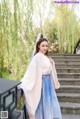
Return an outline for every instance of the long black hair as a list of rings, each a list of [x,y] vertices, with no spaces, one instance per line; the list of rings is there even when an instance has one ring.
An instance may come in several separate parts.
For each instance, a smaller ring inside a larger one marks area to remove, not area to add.
[[[45,38],[40,38],[36,45],[36,50],[35,54],[37,54],[38,53],[40,49],[39,48],[40,44],[45,41],[48,43],[48,40]],[[44,54],[47,55],[48,55],[48,51]]]

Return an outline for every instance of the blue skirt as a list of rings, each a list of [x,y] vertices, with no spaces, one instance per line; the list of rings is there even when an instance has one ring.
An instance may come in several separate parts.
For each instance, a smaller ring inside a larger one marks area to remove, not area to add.
[[[50,77],[50,75],[43,75],[42,78],[42,85],[41,94],[41,98],[38,106],[35,114],[35,119],[62,119],[62,117],[59,104],[56,94],[54,87],[52,88]]]

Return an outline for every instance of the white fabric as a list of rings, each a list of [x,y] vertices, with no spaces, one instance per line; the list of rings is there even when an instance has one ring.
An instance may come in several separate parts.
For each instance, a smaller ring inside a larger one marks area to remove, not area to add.
[[[77,53],[75,54],[80,54],[80,50],[79,50],[75,52]]]
[[[31,61],[30,64],[27,69],[24,76],[21,81],[22,82],[19,86],[19,88],[22,88],[24,92],[26,104],[28,109],[28,114],[29,112],[30,119],[35,119],[35,112],[39,103],[41,95],[42,79],[42,75],[50,74],[50,72],[52,72],[51,74],[51,78],[52,78],[54,74],[55,76],[56,80],[54,80],[52,81],[56,81],[57,80],[57,82],[58,82],[57,76],[56,77],[56,73],[54,62],[53,64],[54,66],[52,66],[52,65],[48,57],[43,54],[43,53],[40,52],[36,54]],[[58,87],[59,89],[60,84]],[[54,84],[58,84],[56,83],[54,83]],[[53,71],[52,70],[53,67]]]
[[[60,84],[58,80],[57,73],[55,67],[55,62],[53,60],[52,65],[52,69],[50,75],[52,80],[50,81],[54,81],[53,82],[55,89],[59,89],[60,88]]]

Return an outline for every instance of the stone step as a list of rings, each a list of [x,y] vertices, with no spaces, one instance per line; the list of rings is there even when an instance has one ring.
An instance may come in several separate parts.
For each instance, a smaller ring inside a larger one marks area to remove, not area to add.
[[[80,114],[62,114],[62,119],[80,119]]]
[[[64,59],[55,58],[51,58],[56,62],[80,62],[80,58],[78,59],[79,58],[72,59],[68,58],[70,59],[64,58],[66,59],[62,58]]]
[[[64,60],[67,59],[65,60],[70,59],[68,60],[72,59],[70,60],[76,59],[80,59],[80,55],[76,55],[78,56],[48,56],[50,57],[54,60],[55,59],[61,59],[59,60],[64,59]]]
[[[80,73],[58,73],[58,77],[61,78],[80,78]]]
[[[70,62],[70,59],[74,61],[75,59],[79,60],[80,58],[80,56],[50,56],[54,61],[55,59],[58,60],[58,59],[63,60],[69,60]]]
[[[57,93],[58,98],[59,102],[69,102],[76,103],[80,103],[80,93]]]
[[[50,57],[54,60],[56,67],[57,72],[60,84],[61,84],[61,87],[57,90],[56,91],[57,95],[60,105],[63,116],[63,119],[66,119],[64,115],[73,115],[80,114],[80,54],[76,55],[77,54],[56,54],[50,53],[49,56]],[[78,119],[76,118],[70,117],[72,118],[69,119]],[[66,116],[67,118],[68,119],[69,116]],[[80,116],[79,118],[80,119]]]
[[[55,62],[55,65],[60,65],[58,66],[63,65],[67,65],[65,66],[69,65],[71,66],[72,65],[79,65],[79,69],[80,67],[80,62],[74,62],[70,61],[72,62]]]
[[[66,68],[58,68],[56,69],[58,73],[80,73],[80,68],[70,68],[66,67],[68,68],[64,67]]]
[[[80,104],[78,103],[74,103],[64,102],[60,102],[60,105],[62,114],[80,114]],[[72,118],[71,117],[71,119],[72,119]]]
[[[75,64],[71,65],[67,65],[57,64],[56,65],[55,64],[56,68],[80,68],[80,65],[75,65],[77,64],[73,65]]]
[[[56,53],[48,53],[48,56],[80,56],[80,54],[68,54]]]
[[[80,86],[75,86],[77,85],[73,86],[75,85],[61,85],[61,87],[57,90],[55,91],[58,93],[75,93],[73,92],[77,93],[80,93]]]
[[[79,79],[75,78],[77,79],[71,78],[73,79],[69,78],[59,78],[59,81],[61,85],[75,85],[80,86],[80,79]]]

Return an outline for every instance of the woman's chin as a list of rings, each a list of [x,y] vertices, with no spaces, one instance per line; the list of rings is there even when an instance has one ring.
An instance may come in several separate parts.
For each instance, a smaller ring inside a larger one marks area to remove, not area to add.
[[[44,51],[43,53],[45,56],[46,52],[46,51]]]

